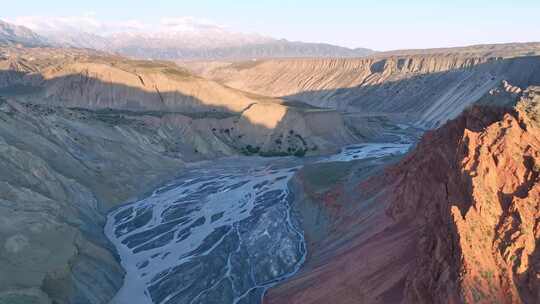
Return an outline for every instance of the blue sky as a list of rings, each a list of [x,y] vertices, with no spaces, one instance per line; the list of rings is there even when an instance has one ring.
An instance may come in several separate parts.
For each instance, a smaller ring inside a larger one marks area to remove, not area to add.
[[[326,42],[351,47],[365,47],[381,50],[454,46],[484,43],[540,41],[540,0],[514,0],[510,1],[490,0],[454,0],[438,1],[412,0],[408,1],[388,0],[310,0],[285,1],[255,0],[189,0],[101,0],[85,1],[63,0],[26,0],[22,1],[3,1],[0,18],[8,19],[23,16],[35,16],[58,17],[90,15],[102,21],[137,20],[145,22],[156,22],[165,17],[183,17],[188,16],[207,19],[236,31],[245,32],[254,32],[278,38],[316,42]]]

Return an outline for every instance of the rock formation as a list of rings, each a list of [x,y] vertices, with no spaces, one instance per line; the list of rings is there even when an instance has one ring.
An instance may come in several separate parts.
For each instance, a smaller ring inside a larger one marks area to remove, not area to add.
[[[540,300],[536,246],[540,237],[538,231],[538,198],[540,187],[538,176],[538,164],[540,153],[540,135],[537,122],[539,115],[540,92],[538,88],[530,88],[516,107],[516,112],[501,109],[473,108],[462,117],[450,123],[439,131],[428,134],[418,147],[416,153],[403,161],[396,173],[397,179],[388,212],[391,217],[398,221],[411,221],[422,227],[418,247],[417,267],[408,274],[404,295],[410,302],[441,303],[452,299],[456,301],[490,303],[534,303]]]
[[[366,169],[376,167],[363,165],[362,170],[348,169],[340,180],[331,182],[319,195],[310,191],[311,182],[300,175],[299,186],[307,196],[302,206],[306,231],[314,241],[308,247],[311,257],[304,272],[296,278],[271,291],[267,299],[267,303],[280,303],[287,299],[288,303],[325,303],[332,301],[347,303],[535,303],[540,300],[537,244],[540,238],[538,230],[540,182],[537,163],[540,159],[540,131],[539,119],[540,88],[531,87],[520,94],[520,100],[515,108],[476,106],[438,129],[427,133],[414,150],[400,162],[371,178]],[[317,217],[307,210],[319,210]]]
[[[140,121],[114,123],[105,116],[86,112],[46,106],[24,104],[1,98],[0,106],[0,207],[0,303],[106,303],[115,293],[122,283],[123,270],[115,259],[102,229],[105,222],[104,212],[112,206],[125,201],[144,191],[148,191],[159,182],[172,177],[183,165],[182,160],[168,155],[170,139],[160,130],[142,126]]]

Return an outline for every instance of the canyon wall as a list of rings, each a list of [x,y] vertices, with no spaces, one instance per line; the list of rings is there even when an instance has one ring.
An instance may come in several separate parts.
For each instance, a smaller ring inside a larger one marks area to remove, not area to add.
[[[312,240],[308,247],[309,257],[304,270],[296,278],[270,291],[266,301],[274,303],[323,303],[334,301],[346,303],[536,303],[540,300],[537,244],[540,238],[538,197],[540,189],[538,166],[540,159],[540,87],[531,87],[521,93],[516,108],[475,106],[437,130],[427,132],[415,149],[397,163],[384,170],[372,163],[358,163],[344,171],[339,179],[331,180],[317,193],[310,190],[314,182],[300,172],[296,187],[306,193],[300,205],[307,236]],[[315,167],[321,173],[328,172],[328,168]]]
[[[450,49],[446,52],[401,54],[392,53],[358,59],[308,59],[266,60],[236,63],[215,63],[208,65],[194,63],[186,66],[202,76],[242,90],[268,96],[281,97],[291,101],[299,101],[320,107],[333,108],[349,113],[355,113],[360,116],[389,115],[398,120],[413,122],[418,125],[431,128],[439,126],[446,121],[455,117],[486,93],[494,86],[505,80],[522,87],[530,85],[540,84],[540,57],[531,55],[537,54],[537,48],[532,46],[528,53],[525,49],[520,52],[502,51],[465,52]]]

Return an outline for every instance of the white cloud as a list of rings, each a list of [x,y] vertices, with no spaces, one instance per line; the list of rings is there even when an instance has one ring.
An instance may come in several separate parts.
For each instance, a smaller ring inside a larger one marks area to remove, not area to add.
[[[94,12],[87,12],[80,16],[58,17],[28,16],[23,16],[10,19],[7,21],[15,24],[25,26],[36,32],[41,33],[61,32],[78,33],[80,32],[103,35],[124,32],[185,32],[200,31],[225,30],[225,27],[217,24],[210,20],[191,17],[172,17],[162,18],[159,22],[154,24],[135,19],[130,20],[106,22],[99,20]]]
[[[167,17],[161,19],[160,24],[163,29],[177,31],[191,31],[198,30],[196,31],[205,30],[224,30],[225,27],[217,24],[207,19],[203,19],[191,17]]]
[[[83,16],[69,17],[52,17],[26,16],[18,17],[8,20],[12,23],[25,26],[37,32],[82,32],[97,33],[106,30],[107,26],[92,16],[88,15]]]
[[[132,20],[121,21],[116,23],[116,28],[125,30],[130,31],[143,31],[141,32],[148,31],[151,27],[151,26],[139,20],[132,19]]]

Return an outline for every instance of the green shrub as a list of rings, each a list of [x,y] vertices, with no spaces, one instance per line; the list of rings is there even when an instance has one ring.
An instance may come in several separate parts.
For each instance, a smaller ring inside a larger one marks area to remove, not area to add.
[[[253,146],[248,144],[242,149],[242,153],[249,156],[250,155],[256,154],[260,152],[260,147],[253,147]]]

